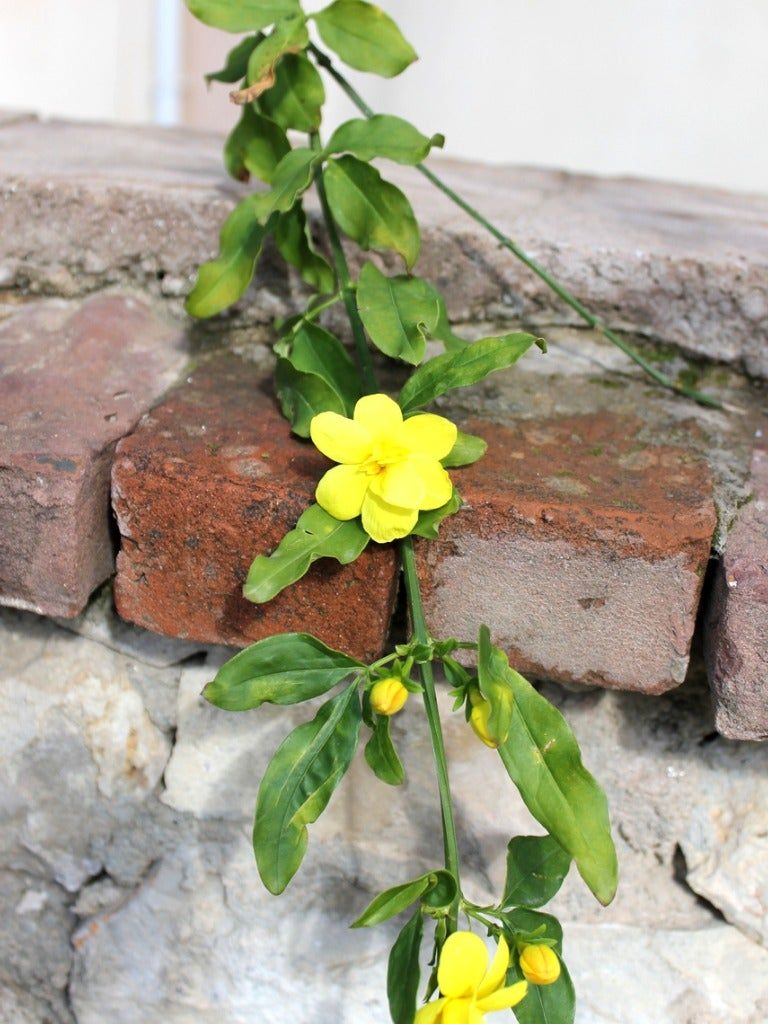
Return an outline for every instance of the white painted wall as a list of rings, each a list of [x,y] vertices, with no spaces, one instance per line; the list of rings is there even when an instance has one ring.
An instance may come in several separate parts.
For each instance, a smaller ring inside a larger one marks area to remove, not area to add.
[[[378,0],[401,24],[423,59],[394,82],[353,74],[374,107],[408,116],[426,131],[447,134],[447,153],[499,162],[534,163],[609,174],[636,174],[768,192],[768,0],[555,0]],[[235,38],[192,24],[186,12],[177,21],[182,58],[177,71],[155,65],[159,8],[182,7],[182,0],[5,0],[0,3],[0,107],[25,107],[63,116],[142,121],[177,108],[186,123],[225,129],[234,116],[222,88],[207,93],[200,76],[215,65]],[[351,114],[350,108],[329,85],[329,124]],[[307,0],[310,8],[322,6],[325,0]],[[158,82],[165,104],[157,102]],[[174,55],[165,44],[166,62]]]

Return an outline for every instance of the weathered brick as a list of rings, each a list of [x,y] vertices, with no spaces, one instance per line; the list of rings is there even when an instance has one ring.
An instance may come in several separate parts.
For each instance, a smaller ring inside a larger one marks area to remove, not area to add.
[[[735,739],[759,740],[768,738],[768,448],[760,447],[754,453],[751,478],[753,491],[752,500],[740,509],[728,535],[723,556],[716,569],[708,611],[705,650],[708,671],[713,693],[716,727],[723,735]]]
[[[442,526],[439,541],[419,545],[427,618],[434,635],[472,639],[480,622],[487,623],[518,669],[539,678],[657,694],[680,684],[685,676],[700,591],[715,525],[710,474],[706,463],[689,449],[637,441],[640,420],[597,411],[589,415],[555,416],[505,426],[471,419],[463,426],[489,440],[488,455],[474,466],[456,472],[455,478],[467,508]]]
[[[258,607],[244,599],[240,590],[253,557],[271,552],[309,504],[326,461],[314,448],[292,437],[259,368],[232,355],[219,355],[203,364],[143,420],[135,432],[119,444],[113,471],[113,501],[122,537],[115,588],[117,608],[122,617],[157,632],[198,640],[241,646],[271,634],[295,630],[312,632],[331,645],[365,658],[378,654],[386,640],[396,591],[397,573],[394,549],[372,545],[352,566],[344,567],[326,559],[316,564],[305,578],[267,604]]]
[[[55,300],[24,305],[0,323],[0,603],[67,618],[81,612],[91,591],[113,571],[109,505],[109,474],[115,443],[177,376],[186,360],[182,334],[135,297],[114,295],[94,298],[78,304]]]
[[[445,179],[513,237],[606,320],[626,330],[637,329],[696,354],[745,367],[752,375],[768,377],[768,348],[763,344],[768,324],[768,199],[714,189],[640,180],[599,178],[536,168],[486,166],[440,159],[434,163]],[[182,295],[189,289],[195,267],[216,252],[220,223],[243,189],[223,176],[220,136],[191,131],[50,122],[10,124],[0,134],[0,283],[72,295],[113,282],[137,283],[168,295]],[[546,324],[575,322],[573,317],[540,281],[412,169],[389,166],[386,174],[407,190],[423,228],[423,255],[418,269],[444,287],[452,316],[466,321],[496,318]],[[239,307],[247,321],[262,324],[290,306],[294,283],[266,252],[254,293]]]

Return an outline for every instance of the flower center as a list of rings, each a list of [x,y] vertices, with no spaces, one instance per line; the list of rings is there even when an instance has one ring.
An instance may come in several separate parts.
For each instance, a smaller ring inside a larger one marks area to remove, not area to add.
[[[361,470],[368,476],[376,476],[385,471],[387,467],[403,461],[408,455],[407,449],[393,441],[386,439],[375,441],[370,457],[361,465]]]

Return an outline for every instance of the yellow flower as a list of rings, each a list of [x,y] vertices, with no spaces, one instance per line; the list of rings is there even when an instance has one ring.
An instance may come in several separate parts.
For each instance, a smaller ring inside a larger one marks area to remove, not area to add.
[[[493,749],[498,747],[498,742],[492,738],[488,730],[488,721],[491,710],[490,702],[483,697],[478,688],[473,686],[469,691],[469,698],[472,706],[470,714],[469,722],[474,732],[485,745]]]
[[[389,677],[377,681],[372,688],[370,694],[371,708],[380,715],[389,716],[393,715],[400,711],[405,704],[409,696],[408,690],[404,687],[399,677]]]
[[[444,944],[438,966],[438,984],[443,997],[422,1007],[416,1014],[415,1024],[484,1024],[485,1014],[514,1007],[525,997],[528,986],[525,980],[504,988],[510,957],[506,940],[501,936],[492,964],[488,967],[488,951],[482,938],[470,932],[460,931],[451,935]]]
[[[362,515],[362,526],[374,541],[384,543],[407,536],[416,524],[419,511],[439,508],[451,499],[453,483],[440,462],[453,448],[457,435],[457,427],[445,418],[432,414],[420,414],[404,421],[398,404],[383,393],[364,397],[356,403],[353,420],[332,412],[321,412],[311,420],[310,430],[312,441],[321,452],[339,465],[328,471],[321,479],[316,491],[316,500],[324,510],[337,519],[347,521]]]
[[[557,955],[549,946],[533,944],[524,947],[520,954],[520,968],[526,979],[535,985],[542,986],[552,984],[560,978],[561,966]]]

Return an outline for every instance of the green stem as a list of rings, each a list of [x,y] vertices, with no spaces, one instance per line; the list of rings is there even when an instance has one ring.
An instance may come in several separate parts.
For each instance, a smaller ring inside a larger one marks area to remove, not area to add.
[[[292,335],[299,332],[305,323],[310,323],[317,319],[323,312],[337,304],[342,298],[341,293],[336,293],[304,313],[291,330]]]
[[[343,249],[336,224],[328,202],[323,175],[322,164],[315,173],[315,181],[327,230],[340,290],[343,298],[352,331],[355,346],[361,369],[365,391],[370,394],[378,391],[376,375],[362,322],[357,307],[356,297],[347,261]],[[315,133],[312,137],[312,146],[316,149],[320,148],[319,138]]]
[[[458,846],[448,774],[447,761],[437,702],[432,664],[427,663],[420,666],[424,692],[423,697],[429,724],[437,776],[442,816],[446,868],[453,874],[460,886]],[[417,641],[426,643],[429,639],[423,608],[412,537],[407,537],[401,543],[404,575],[414,634]],[[449,934],[457,929],[459,903],[458,898],[448,918],[448,930]]]
[[[614,331],[588,309],[511,238],[506,235],[424,164],[420,164],[417,168],[430,182],[494,237],[502,247],[511,252],[547,285],[555,294],[590,326],[619,348],[648,374],[657,383],[704,406],[719,409],[725,408],[719,400],[677,382],[656,368]],[[362,113],[369,119],[375,113],[324,53],[312,44],[310,48],[318,64],[325,69]]]

